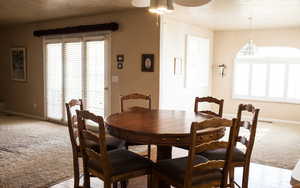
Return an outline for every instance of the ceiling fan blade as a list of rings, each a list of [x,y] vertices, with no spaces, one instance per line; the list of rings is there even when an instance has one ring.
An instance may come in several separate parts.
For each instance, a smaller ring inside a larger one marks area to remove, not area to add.
[[[134,7],[149,7],[150,5],[150,0],[132,0],[131,3]]]
[[[175,3],[179,5],[184,6],[192,7],[201,6],[206,4],[210,2],[211,1],[213,0],[174,0]]]

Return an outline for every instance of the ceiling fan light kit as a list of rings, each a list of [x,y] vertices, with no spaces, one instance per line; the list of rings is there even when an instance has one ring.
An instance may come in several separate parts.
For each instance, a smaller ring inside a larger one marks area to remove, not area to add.
[[[174,3],[175,3],[182,6],[193,7],[201,6],[206,4],[212,1],[213,0],[132,0],[132,2],[131,2],[134,7],[149,7],[149,11],[152,13],[161,14],[169,13],[174,11]]]
[[[149,11],[153,13],[160,14],[170,13],[170,12],[174,11],[173,0],[151,0],[150,3]]]

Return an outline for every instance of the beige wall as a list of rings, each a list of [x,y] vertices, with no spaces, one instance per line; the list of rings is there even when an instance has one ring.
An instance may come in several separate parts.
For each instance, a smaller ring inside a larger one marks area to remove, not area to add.
[[[238,104],[243,103],[251,103],[261,109],[260,117],[293,121],[300,121],[300,105],[294,104],[290,104],[266,102],[249,101],[243,100],[238,100],[232,99],[232,87],[233,65],[234,59],[237,53],[246,43],[250,36],[250,32],[245,30],[246,31],[221,31],[215,32],[214,45],[214,65],[225,64],[227,68],[226,67],[225,77],[221,78],[216,68],[214,70],[213,91],[213,95],[217,97],[224,98],[225,102],[224,113],[230,114],[234,114],[237,112]],[[252,36],[254,43],[258,46],[284,46],[300,48],[300,29],[273,29],[271,30],[257,30],[253,32]]]
[[[112,83],[112,112],[119,112],[119,95],[134,92],[141,92],[153,95],[153,105],[155,109],[158,105],[159,87],[159,48],[160,28],[157,24],[157,17],[145,10],[131,10],[122,12],[101,15],[67,19],[41,23],[24,25],[1,31],[0,40],[0,76],[1,90],[0,99],[5,100],[8,110],[39,116],[44,116],[44,102],[43,60],[43,53],[42,38],[33,37],[32,32],[36,30],[90,24],[94,24],[110,22],[114,21],[120,23],[120,30],[112,33],[111,50],[112,68],[112,75],[119,76],[119,83]],[[27,48],[28,76],[28,82],[24,83],[15,82],[10,80],[9,49],[16,46],[23,46]],[[141,53],[155,53],[155,73],[150,73],[141,72]],[[125,66],[123,70],[117,70],[115,60],[117,54],[125,54]],[[33,104],[37,104],[37,108],[33,108]]]
[[[160,97],[161,107],[164,108],[172,109],[176,108],[181,109],[186,109],[182,107],[189,108],[190,104],[187,104],[185,100],[177,100],[186,97],[191,98],[190,102],[193,107],[194,100],[193,97],[187,96],[187,90],[184,86],[184,76],[174,76],[174,58],[177,57],[182,58],[184,65],[186,57],[186,39],[188,35],[190,35],[208,39],[210,43],[210,59],[212,63],[213,56],[213,31],[202,27],[198,25],[189,24],[175,19],[174,18],[164,17],[163,21],[161,39],[162,37],[161,58],[161,90]],[[198,94],[200,96],[201,94],[206,95],[210,94],[210,87],[208,93],[202,93],[200,90]]]

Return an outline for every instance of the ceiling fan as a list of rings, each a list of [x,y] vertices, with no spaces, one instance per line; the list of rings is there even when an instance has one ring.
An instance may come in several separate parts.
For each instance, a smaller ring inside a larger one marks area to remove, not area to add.
[[[182,6],[193,7],[201,6],[206,4],[213,0],[132,0],[131,2],[133,6],[138,7],[149,7],[149,11],[154,13],[161,14],[162,14],[173,11],[174,10],[173,3],[175,3]]]

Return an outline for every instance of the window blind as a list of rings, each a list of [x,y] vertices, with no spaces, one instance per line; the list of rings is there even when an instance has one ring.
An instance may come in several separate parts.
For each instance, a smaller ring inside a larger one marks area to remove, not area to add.
[[[63,102],[62,98],[63,94],[63,90],[62,92],[63,87],[62,74],[63,76],[62,67],[62,43],[56,43],[52,44],[47,44],[46,50],[47,54],[46,58],[47,60],[47,74],[46,72],[47,78],[47,91],[46,95],[47,111],[47,117],[51,119],[57,120],[61,120],[62,118],[62,112]]]
[[[90,41],[86,42],[86,65],[87,63],[86,70],[86,99],[85,97],[86,104],[86,108],[91,111],[99,115],[104,115],[104,100],[105,102],[104,95],[105,75],[104,69],[105,65],[104,64],[105,58],[104,54],[105,52],[104,45],[104,41]]]
[[[81,99],[82,97],[82,50],[82,46],[81,42],[71,42],[69,43],[65,43],[64,48],[64,70],[65,68],[64,75],[65,83],[64,87],[65,91],[65,101],[69,101],[72,99]]]

